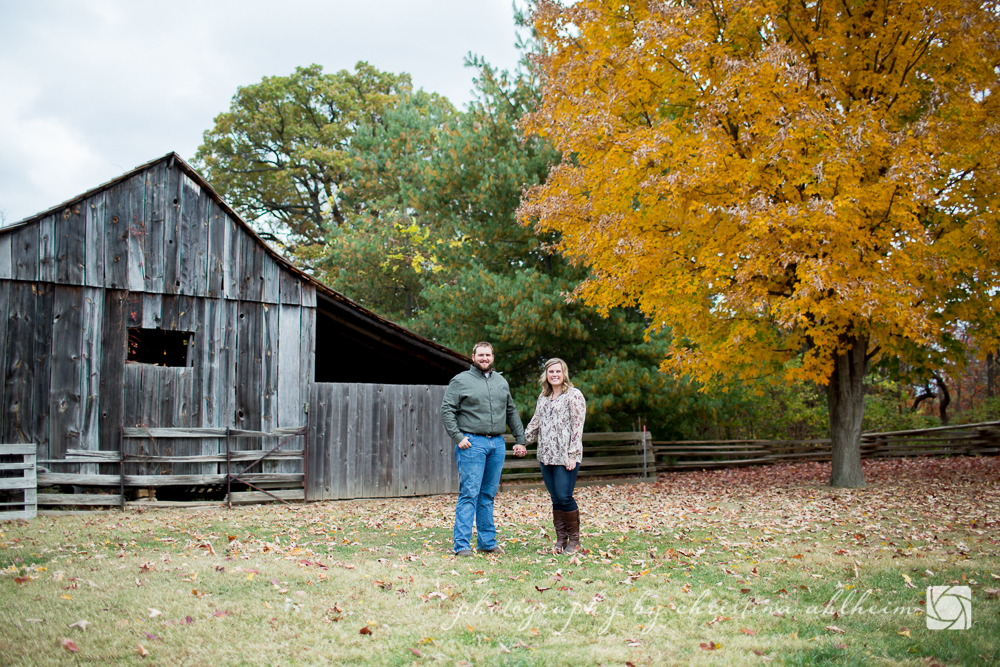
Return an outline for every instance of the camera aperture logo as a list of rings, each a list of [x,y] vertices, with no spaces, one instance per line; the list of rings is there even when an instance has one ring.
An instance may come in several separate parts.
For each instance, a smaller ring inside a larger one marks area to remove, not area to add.
[[[932,630],[949,629],[966,630],[972,625],[971,588],[967,586],[929,586],[926,592],[926,627]]]

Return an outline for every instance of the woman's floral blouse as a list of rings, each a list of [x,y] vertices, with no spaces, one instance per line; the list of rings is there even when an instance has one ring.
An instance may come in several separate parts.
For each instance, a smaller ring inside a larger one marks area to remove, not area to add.
[[[577,388],[572,388],[554,398],[539,396],[535,412],[525,431],[526,442],[530,443],[538,439],[537,457],[540,462],[546,465],[566,465],[570,459],[579,463],[582,459],[582,439],[586,409],[585,397]]]

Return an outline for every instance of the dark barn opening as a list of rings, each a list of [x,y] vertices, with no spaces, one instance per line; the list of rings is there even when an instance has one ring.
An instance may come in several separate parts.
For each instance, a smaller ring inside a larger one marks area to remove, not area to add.
[[[376,317],[354,304],[346,304],[319,293],[317,299],[315,360],[314,381],[320,383],[361,383],[411,385],[446,385],[462,367],[456,364],[456,353],[444,353],[427,345],[416,342],[412,334],[394,324]]]
[[[193,358],[189,353],[194,337],[194,332],[170,330],[138,328],[128,328],[128,361],[168,367],[189,367]]]

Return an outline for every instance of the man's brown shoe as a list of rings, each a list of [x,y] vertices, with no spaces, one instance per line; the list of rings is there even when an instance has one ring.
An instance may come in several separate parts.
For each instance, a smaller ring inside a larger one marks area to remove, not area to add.
[[[476,549],[481,553],[495,555],[500,556],[498,555],[503,555],[504,551],[499,545],[491,549]]]

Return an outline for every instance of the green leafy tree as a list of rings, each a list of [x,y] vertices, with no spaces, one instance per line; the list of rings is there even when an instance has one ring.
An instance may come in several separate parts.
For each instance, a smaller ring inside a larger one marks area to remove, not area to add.
[[[341,200],[341,189],[355,176],[356,164],[350,146],[359,126],[374,127],[400,95],[410,92],[410,76],[382,72],[362,61],[354,69],[326,75],[318,64],[299,68],[290,76],[266,77],[259,83],[239,88],[228,111],[217,115],[213,129],[207,131],[193,161],[217,191],[247,219],[272,232],[271,240],[294,244],[322,244],[327,223],[343,224],[347,218]]]

